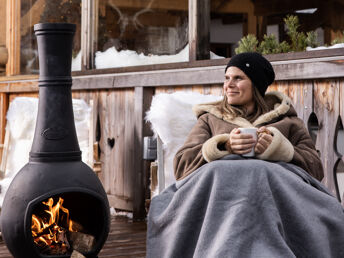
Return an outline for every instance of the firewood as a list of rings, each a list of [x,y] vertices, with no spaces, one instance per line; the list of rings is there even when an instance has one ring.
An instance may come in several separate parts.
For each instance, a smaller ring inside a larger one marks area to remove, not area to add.
[[[91,251],[94,245],[95,241],[95,237],[91,235],[79,232],[69,232],[69,241],[71,246],[73,250],[76,250],[83,253]]]
[[[69,249],[70,247],[69,241],[68,240],[66,231],[63,228],[63,230],[57,233],[57,241],[66,245],[66,248]]]
[[[73,221],[72,227],[73,231],[75,231],[82,232],[83,230],[83,226],[79,223],[75,221]]]
[[[79,252],[75,250],[74,250],[71,255],[71,258],[85,258],[85,256]]]

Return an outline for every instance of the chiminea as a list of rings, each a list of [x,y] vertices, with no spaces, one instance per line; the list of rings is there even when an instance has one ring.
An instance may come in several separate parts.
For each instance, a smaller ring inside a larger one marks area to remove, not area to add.
[[[14,257],[24,258],[47,257],[70,257],[71,253],[75,250],[87,257],[97,257],[107,238],[109,231],[110,217],[108,199],[101,182],[93,171],[81,161],[81,155],[76,134],[72,105],[71,86],[72,86],[71,69],[72,45],[75,28],[75,24],[59,23],[47,23],[45,24],[36,24],[34,28],[38,43],[40,71],[39,84],[39,104],[37,122],[29,162],[16,175],[7,191],[1,211],[1,229],[4,241]]]

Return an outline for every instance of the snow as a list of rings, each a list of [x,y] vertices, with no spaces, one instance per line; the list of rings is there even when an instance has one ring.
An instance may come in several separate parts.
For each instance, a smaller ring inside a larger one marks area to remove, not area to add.
[[[339,43],[328,47],[324,46],[320,46],[315,48],[309,47],[306,48],[306,51],[320,50],[329,49],[340,48],[344,48],[344,43]]]
[[[116,216],[127,217],[129,219],[133,219],[133,213],[131,212],[120,211],[116,211],[115,208],[111,207],[110,208],[110,215],[112,216]]]
[[[38,108],[38,98],[20,97],[16,97],[10,104],[7,114],[7,123],[6,130],[9,130],[10,134],[10,143],[8,147],[7,160],[6,164],[5,177],[0,182],[0,207],[2,206],[3,200],[6,192],[15,175],[29,160],[29,153],[31,149],[35,127]],[[86,163],[91,163],[88,159],[89,153],[88,154],[89,142],[89,132],[91,109],[84,100],[77,99],[73,99],[73,107],[76,130],[80,148],[82,152],[82,160]]]
[[[81,69],[81,52],[80,50],[76,57],[72,59],[72,71],[80,71]]]
[[[120,67],[134,66],[154,64],[168,63],[181,62],[187,62],[189,59],[189,45],[186,45],[180,52],[174,55],[152,55],[154,54],[145,55],[141,52],[140,54],[135,51],[131,50],[123,50],[119,51],[114,47],[109,48],[103,52],[99,51],[95,53],[95,63],[96,69],[100,69]],[[72,60],[72,71],[81,70],[81,52],[79,52],[75,59]],[[211,59],[218,59],[225,58],[215,54],[211,51],[210,56]]]

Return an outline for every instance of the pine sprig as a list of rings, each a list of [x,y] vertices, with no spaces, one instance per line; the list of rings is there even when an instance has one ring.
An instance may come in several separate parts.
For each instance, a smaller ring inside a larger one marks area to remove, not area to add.
[[[239,46],[235,49],[235,53],[237,54],[245,52],[255,52],[257,51],[258,41],[255,35],[251,34],[248,34],[248,35],[242,38],[239,42]]]

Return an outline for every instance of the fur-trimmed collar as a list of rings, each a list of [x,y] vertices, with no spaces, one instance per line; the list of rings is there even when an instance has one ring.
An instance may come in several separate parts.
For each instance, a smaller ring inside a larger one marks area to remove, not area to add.
[[[241,117],[237,117],[233,118],[230,115],[224,114],[220,111],[219,106],[222,100],[214,102],[196,105],[192,108],[197,117],[205,113],[209,113],[223,120],[237,125],[240,127],[255,127],[261,124],[267,123],[280,116],[287,114],[288,111],[292,111],[290,115],[296,115],[295,111],[291,105],[291,101],[289,97],[282,93],[277,91],[273,91],[265,94],[264,98],[272,110],[260,116],[252,123],[246,119]]]

